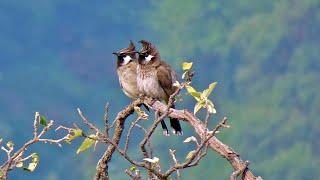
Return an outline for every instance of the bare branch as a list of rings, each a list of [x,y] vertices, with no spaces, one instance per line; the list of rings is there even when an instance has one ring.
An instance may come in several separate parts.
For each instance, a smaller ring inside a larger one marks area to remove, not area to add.
[[[223,143],[217,138],[214,135],[208,142],[210,148],[229,161],[229,162],[235,170],[240,170],[245,165],[245,161],[243,161],[240,157],[238,153],[237,153],[232,149],[228,146]],[[200,137],[200,138],[205,139],[207,135],[208,131],[209,132],[204,123],[203,123],[196,117],[192,113],[187,110],[182,110],[170,109],[170,113],[167,115],[170,117],[175,118],[186,121],[193,127],[195,131]],[[149,105],[153,110],[158,111],[164,114],[167,110],[167,106],[162,103],[158,101],[154,101],[150,98],[145,98],[144,103]],[[246,180],[250,180],[257,179],[249,169],[243,172],[243,178]],[[213,134],[217,133],[214,129]],[[221,124],[221,127],[223,127],[223,124]]]
[[[105,108],[104,118],[105,126],[105,134],[108,138],[109,134],[109,129],[110,129],[109,125],[110,127],[109,122],[109,103],[106,103]]]
[[[14,168],[17,164],[27,160],[31,158],[33,156],[31,155],[30,155],[24,158],[23,157],[24,152],[33,144],[37,143],[38,142],[49,143],[53,143],[59,145],[57,146],[61,146],[60,142],[64,141],[67,137],[68,135],[60,139],[56,139],[40,138],[45,135],[46,132],[50,130],[53,125],[54,120],[52,120],[45,126],[43,128],[39,134],[38,132],[39,128],[40,120],[41,117],[39,112],[36,112],[33,124],[33,138],[28,141],[19,149],[12,155],[14,149],[13,145],[8,146],[8,149],[3,147],[1,149],[5,151],[7,154],[7,160],[5,163],[0,166],[0,169],[3,174],[4,175],[0,178],[3,179],[7,179],[8,172]]]
[[[128,148],[129,140],[131,133],[132,130],[135,126],[141,119],[139,117],[134,121],[132,122],[130,127],[129,127],[125,142],[124,153],[126,153]]]
[[[177,165],[179,164],[175,156],[175,150],[173,150],[169,149],[170,155],[171,155],[173,160],[176,166]],[[175,171],[177,172],[177,176],[178,180],[181,180],[181,175],[179,170]]]
[[[81,110],[79,109],[81,108],[77,108],[78,113],[79,115],[83,121],[90,129],[99,134],[99,136],[104,136],[104,134],[95,126],[90,122],[89,121],[83,114]]]
[[[126,118],[134,112],[134,106],[138,106],[138,105],[142,104],[143,101],[140,99],[138,99],[134,101],[129,105],[122,111],[118,113],[117,117],[115,119],[115,130],[111,141],[115,143],[114,144],[109,145],[107,149],[99,161],[96,168],[96,174],[94,178],[95,180],[99,180],[101,177],[103,180],[108,179],[108,166],[107,162],[109,162],[115,150],[118,145],[124,129],[124,122]]]

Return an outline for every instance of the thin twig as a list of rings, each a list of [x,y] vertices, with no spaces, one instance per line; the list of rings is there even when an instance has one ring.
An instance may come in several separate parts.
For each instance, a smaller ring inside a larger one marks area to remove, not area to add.
[[[177,165],[179,164],[176,158],[175,154],[175,150],[173,150],[169,149],[170,155],[171,155],[173,160],[176,166]],[[178,180],[181,180],[181,175],[179,170],[176,170]]]
[[[104,137],[104,134],[95,126],[90,122],[89,121],[83,114],[81,110],[79,109],[81,108],[77,108],[78,113],[81,118],[86,125],[92,130],[98,133],[100,137],[101,136]]]
[[[125,142],[124,152],[126,153],[128,148],[129,141],[132,129],[134,128],[137,123],[141,120],[139,116],[135,121],[132,122],[130,127],[129,127]]]
[[[104,118],[105,126],[105,134],[108,138],[109,134],[109,130],[110,128],[109,125],[110,127],[109,120],[109,103],[106,103],[105,108]]]

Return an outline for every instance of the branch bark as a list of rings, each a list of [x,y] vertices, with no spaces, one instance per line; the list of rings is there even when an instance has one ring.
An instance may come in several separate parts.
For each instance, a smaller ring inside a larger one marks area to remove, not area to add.
[[[258,179],[261,177],[256,177],[249,169],[247,166],[247,162],[241,159],[239,154],[237,153],[231,148],[225,144],[220,141],[219,139],[214,136],[214,137],[210,138],[208,142],[209,147],[220,155],[224,158],[227,159],[235,171],[243,171],[242,175],[242,179],[247,180],[253,180]],[[193,127],[195,131],[199,136],[202,139],[206,138],[209,130],[206,128],[205,124],[196,117],[192,113],[187,110],[182,110],[170,109],[170,113],[167,115],[170,117],[175,118],[186,121]],[[161,113],[165,113],[167,110],[167,106],[159,101],[155,101],[150,98],[145,98],[144,103],[149,105],[153,110],[158,111]]]
[[[124,129],[124,123],[127,117],[131,115],[134,111],[134,107],[139,105],[142,104],[143,100],[142,99],[138,99],[134,101],[123,110],[119,112],[115,120],[115,128],[113,136],[111,140],[114,143],[109,145],[107,149],[102,156],[99,161],[96,168],[96,173],[94,179],[97,180],[101,179],[105,180],[109,179],[108,170],[108,162],[110,161],[113,154],[116,149],[116,145],[118,146],[121,137]]]

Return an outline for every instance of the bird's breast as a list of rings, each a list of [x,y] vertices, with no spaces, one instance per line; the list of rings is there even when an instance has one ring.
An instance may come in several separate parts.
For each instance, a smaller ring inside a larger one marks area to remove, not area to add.
[[[139,69],[138,67],[137,84],[138,88],[140,93],[153,98],[159,99],[163,99],[164,95],[165,97],[165,93],[163,90],[160,85],[157,77],[156,70],[151,69],[145,70],[147,69]]]
[[[123,67],[119,68],[117,72],[118,72],[119,80],[122,87],[122,89],[127,96],[131,98],[135,98],[138,97],[139,94],[137,86],[137,79],[136,68],[126,67]]]

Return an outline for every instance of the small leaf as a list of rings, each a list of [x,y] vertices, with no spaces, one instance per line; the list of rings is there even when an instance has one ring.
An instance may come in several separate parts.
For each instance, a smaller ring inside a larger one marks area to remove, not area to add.
[[[191,136],[187,138],[184,140],[184,143],[188,143],[192,141],[195,142],[197,142],[197,139],[193,136]]]
[[[9,149],[13,149],[14,145],[15,144],[11,141],[8,141],[7,144],[6,144]]]
[[[31,163],[29,163],[28,167],[23,167],[24,170],[28,171],[33,172],[37,166],[39,162],[39,156],[35,153],[33,153],[31,157],[32,159],[31,158]]]
[[[183,62],[182,65],[182,69],[185,71],[190,70],[192,67],[193,63],[192,62],[188,63],[190,62]]]
[[[194,97],[197,101],[200,101],[200,96],[201,96],[200,92],[197,92],[192,86],[188,85],[187,87],[186,85],[186,88],[189,94]]]
[[[44,126],[47,126],[47,119],[45,117],[41,115],[40,118],[40,124]]]
[[[16,166],[18,168],[24,167],[23,166],[23,162],[21,161],[17,163]]]
[[[196,100],[196,101],[200,101],[201,97],[201,93],[199,92],[190,92],[190,95],[194,97]]]
[[[70,144],[71,142],[72,141],[76,138],[82,136],[83,132],[82,130],[78,128],[79,129],[73,129],[72,132],[73,133],[68,136],[68,139],[66,139],[66,142]]]
[[[143,160],[154,164],[159,163],[159,161],[160,159],[156,157],[151,158],[153,159],[149,158],[144,158]]]
[[[178,88],[181,86],[179,82],[177,81],[173,83],[174,88],[175,87],[179,87]]]
[[[131,166],[130,169],[130,171],[135,171],[137,168],[135,166]]]
[[[202,94],[203,94],[204,97],[208,98],[211,93],[216,86],[217,84],[217,82],[214,82],[210,84],[208,88],[209,89],[205,89]]]
[[[39,162],[39,155],[37,153],[33,153],[31,157],[32,158],[32,162],[37,163]]]
[[[194,154],[194,153],[197,151],[193,150],[191,151],[187,154],[186,159],[187,160],[191,159]]]
[[[137,106],[134,106],[134,111],[138,113],[140,113],[141,112],[141,108]]]
[[[148,119],[148,115],[145,111],[141,110],[141,108],[137,106],[134,106],[134,109],[137,114],[138,114],[139,118],[146,120]]]
[[[27,171],[32,172],[34,171],[37,165],[37,163],[29,163],[28,167],[23,167],[23,170]]]
[[[206,106],[209,113],[214,114],[216,113],[216,108],[215,110],[214,105],[211,100],[207,100],[207,105]]]
[[[187,87],[186,85],[186,88],[188,92],[188,93],[197,92],[192,86],[188,85]]]
[[[198,101],[200,102],[197,102],[194,108],[194,114],[196,114],[204,105],[202,101]]]
[[[216,109],[209,105],[207,107],[209,113],[211,114],[215,114],[216,113]]]
[[[4,175],[3,171],[2,170],[1,168],[0,171],[0,177],[1,179]]]
[[[187,73],[187,71],[182,74],[182,79],[185,79],[185,77]]]
[[[90,137],[89,138],[85,138],[85,139],[82,143],[78,149],[76,153],[79,154],[79,153],[84,151],[91,147],[95,142],[97,140],[93,140],[96,138],[96,135],[92,134],[88,136]]]

